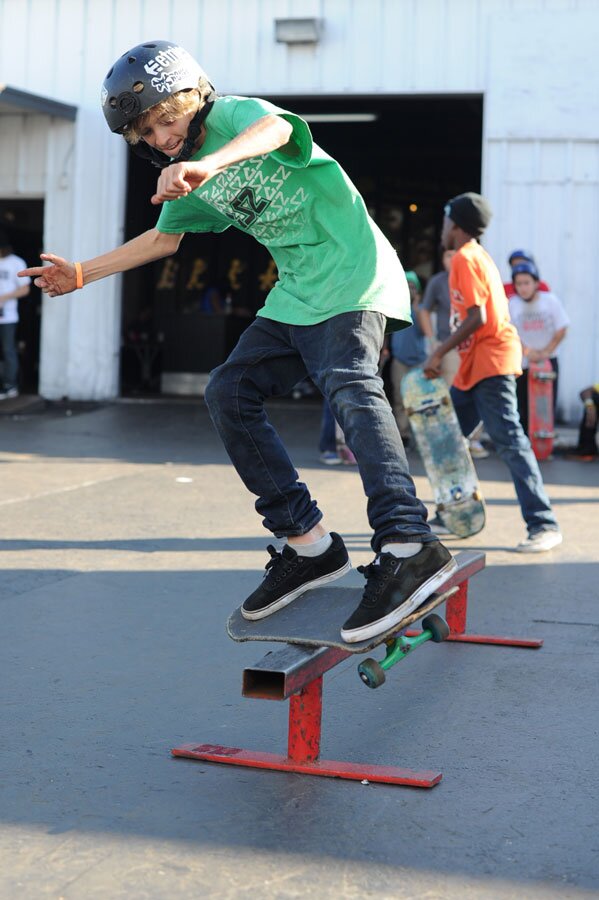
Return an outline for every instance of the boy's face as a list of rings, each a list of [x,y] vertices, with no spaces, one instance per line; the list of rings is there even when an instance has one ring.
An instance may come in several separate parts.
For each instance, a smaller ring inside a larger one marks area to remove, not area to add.
[[[189,125],[197,110],[193,109],[182,117],[175,119],[168,118],[158,110],[151,109],[148,114],[148,118],[142,133],[143,140],[150,146],[164,153],[170,157],[177,157],[187,136]]]
[[[452,219],[451,220],[446,214],[444,217],[441,236],[441,244],[445,250],[455,250],[455,244],[454,244],[456,233],[456,226]]]
[[[444,251],[442,259],[444,268],[448,273],[451,268],[451,260],[455,254],[454,250],[448,249]]]
[[[525,301],[531,301],[534,297],[537,291],[537,282],[529,273],[520,273],[514,276],[514,287],[518,295]]]

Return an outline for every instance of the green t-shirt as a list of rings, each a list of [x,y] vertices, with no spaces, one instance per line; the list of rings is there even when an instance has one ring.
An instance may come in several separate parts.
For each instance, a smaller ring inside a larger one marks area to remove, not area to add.
[[[226,96],[216,100],[206,120],[206,139],[192,159],[197,161],[221,148],[251,124],[269,113],[283,116],[293,127],[291,153],[282,149],[234,164],[186,197],[164,203],[156,228],[162,233],[222,232],[232,225],[256,238],[269,250],[278,268],[278,279],[257,315],[292,325],[314,325],[343,312],[372,309],[386,315],[390,332],[412,323],[408,285],[396,252],[369,216],[361,196],[339,164],[314,143],[306,121],[261,99]]]

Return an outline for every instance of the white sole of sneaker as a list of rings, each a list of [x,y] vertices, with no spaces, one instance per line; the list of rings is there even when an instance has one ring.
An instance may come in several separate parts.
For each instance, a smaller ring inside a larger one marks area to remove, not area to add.
[[[383,618],[371,623],[367,626],[349,631],[341,630],[341,638],[348,643],[355,643],[373,638],[388,631],[424,603],[427,598],[446,582],[453,572],[457,570],[457,562],[452,558],[445,566],[423,584],[418,589],[405,603]]]
[[[352,568],[350,560],[342,568],[305,584],[279,599],[267,607],[255,612],[248,612],[241,608],[241,614],[245,619],[253,621],[261,619],[273,614],[288,605],[309,590],[326,584],[336,580],[342,577]]]
[[[551,533],[551,538],[547,539],[546,543],[542,544],[537,544],[531,543],[529,544],[523,543],[517,546],[516,551],[522,553],[538,553],[547,552],[561,545],[563,541],[563,537],[560,532]]]

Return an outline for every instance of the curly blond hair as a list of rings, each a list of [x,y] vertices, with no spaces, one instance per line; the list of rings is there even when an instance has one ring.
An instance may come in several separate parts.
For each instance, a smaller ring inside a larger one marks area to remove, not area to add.
[[[201,109],[209,95],[213,90],[212,85],[203,77],[199,80],[197,89],[178,91],[143,112],[123,129],[123,135],[128,144],[135,145],[141,141],[150,115],[157,113],[159,117],[178,119],[197,109]]]

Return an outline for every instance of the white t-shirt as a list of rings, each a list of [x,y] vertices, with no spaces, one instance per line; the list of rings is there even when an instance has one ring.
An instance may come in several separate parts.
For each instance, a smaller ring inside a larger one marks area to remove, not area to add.
[[[18,277],[17,272],[22,270],[28,266],[24,260],[14,254],[10,254],[4,257],[0,257],[0,296],[9,293],[11,293],[20,288],[30,284],[31,280],[29,277]],[[19,319],[18,312],[18,299],[12,299],[5,302],[0,308],[0,325],[16,323]]]
[[[557,331],[569,325],[570,320],[560,300],[552,292],[539,292],[534,300],[528,302],[524,301],[517,295],[512,296],[509,300],[510,317],[517,330],[523,345],[535,350],[540,350],[547,346]],[[528,360],[525,356],[522,361],[523,368],[528,368]],[[552,354],[552,358],[557,357],[557,350]]]

